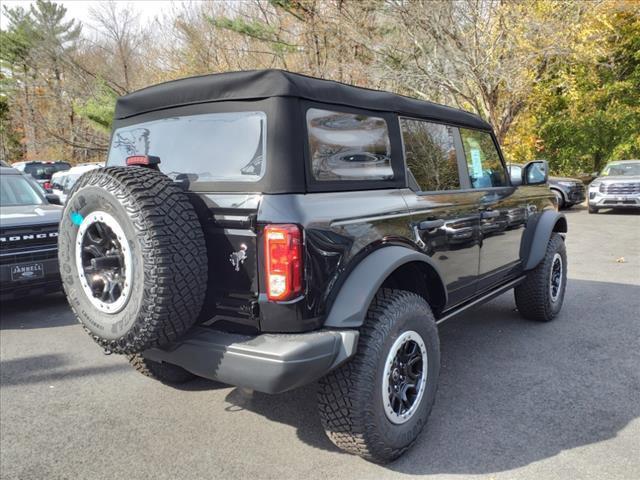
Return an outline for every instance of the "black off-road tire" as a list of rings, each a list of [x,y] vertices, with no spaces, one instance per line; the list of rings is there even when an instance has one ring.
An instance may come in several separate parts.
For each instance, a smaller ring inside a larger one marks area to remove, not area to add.
[[[127,354],[139,353],[149,348],[166,345],[177,339],[194,324],[202,308],[208,280],[207,253],[203,231],[195,210],[184,191],[159,171],[141,167],[109,167],[88,172],[77,181],[64,208],[59,237],[59,261],[64,289],[71,307],[80,322],[95,341],[106,350],[114,353]],[[130,247],[132,263],[130,295],[120,312],[106,313],[96,308],[83,288],[76,262],[76,243],[80,222],[93,212],[101,211],[110,214],[122,229]]]
[[[197,378],[197,376],[178,366],[162,362],[158,362],[147,359],[139,354],[135,354],[127,356],[131,366],[139,372],[146,376],[167,384],[182,384]]]
[[[361,328],[356,355],[344,365],[335,370],[319,381],[318,402],[320,417],[327,435],[336,446],[348,452],[377,463],[387,463],[399,457],[413,444],[425,425],[435,400],[440,366],[440,355],[438,331],[429,305],[422,297],[407,291],[382,289],[376,296],[369,310],[364,324]],[[422,398],[413,416],[403,424],[393,424],[385,414],[382,391],[384,366],[391,347],[398,337],[409,330],[419,333],[425,344],[428,356],[427,380]]]
[[[591,214],[597,214],[599,212],[599,208],[595,207],[593,207],[590,205],[588,205],[588,213]]]
[[[548,243],[544,258],[537,267],[528,273],[525,281],[514,289],[516,306],[521,315],[530,320],[548,322],[554,319],[560,311],[562,306],[567,284],[567,265],[566,248],[564,240],[560,234],[553,233]],[[557,298],[554,300],[551,295],[550,286],[551,271],[556,253],[560,256],[562,263],[561,284]]]

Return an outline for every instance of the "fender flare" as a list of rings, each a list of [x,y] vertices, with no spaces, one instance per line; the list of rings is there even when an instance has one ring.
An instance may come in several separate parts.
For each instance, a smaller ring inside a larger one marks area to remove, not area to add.
[[[543,260],[547,246],[553,232],[567,233],[567,223],[565,215],[553,210],[546,210],[541,213],[533,215],[528,219],[525,231],[520,246],[520,257],[525,271],[532,270]]]
[[[434,269],[441,282],[443,277],[439,269],[427,255],[405,247],[397,246],[387,246],[379,249],[370,254],[360,262],[348,276],[331,306],[324,327],[352,328],[361,326],[364,322],[366,314],[374,297],[383,283],[398,267],[411,262],[424,262]],[[445,302],[447,293],[443,283]]]

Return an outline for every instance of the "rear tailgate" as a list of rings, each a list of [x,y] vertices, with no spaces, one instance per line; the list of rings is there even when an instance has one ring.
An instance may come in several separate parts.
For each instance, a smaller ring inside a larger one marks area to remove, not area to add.
[[[204,325],[221,322],[230,322],[243,325],[251,329],[258,328],[257,302],[259,289],[258,249],[255,222],[261,196],[256,194],[230,193],[202,193],[192,195],[197,206],[206,238],[209,268],[208,289],[202,319]]]

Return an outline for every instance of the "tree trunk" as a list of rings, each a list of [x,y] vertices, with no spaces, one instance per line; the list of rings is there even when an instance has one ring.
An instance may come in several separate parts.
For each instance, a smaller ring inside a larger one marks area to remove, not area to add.
[[[28,70],[25,64],[23,69],[24,73],[24,81],[23,85],[24,103],[25,106],[22,119],[24,135],[24,141],[26,149],[26,159],[32,159],[37,156],[37,142],[35,128],[35,115],[33,103],[33,99],[29,91],[29,79]]]

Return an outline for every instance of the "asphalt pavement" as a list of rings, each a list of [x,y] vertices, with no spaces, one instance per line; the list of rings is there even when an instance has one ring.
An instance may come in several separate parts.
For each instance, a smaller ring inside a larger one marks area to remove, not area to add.
[[[134,372],[120,355],[105,356],[76,322],[61,295],[0,304],[0,478],[5,479],[214,479],[378,479],[426,476],[430,478],[535,479],[640,479],[640,215],[607,213],[589,216],[583,206],[568,211],[569,282],[563,310],[554,323],[538,324],[519,318],[511,292],[441,325],[442,370],[436,403],[426,429],[414,448],[393,464],[381,467],[337,450],[325,436],[316,413],[314,385],[273,397],[200,379],[181,388],[168,387]]]

